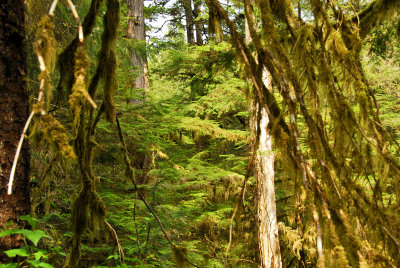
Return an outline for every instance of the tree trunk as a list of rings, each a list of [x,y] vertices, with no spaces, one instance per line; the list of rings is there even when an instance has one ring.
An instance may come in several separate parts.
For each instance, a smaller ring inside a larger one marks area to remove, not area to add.
[[[0,229],[5,228],[5,224],[9,222],[13,223],[6,228],[12,228],[21,227],[18,221],[18,217],[29,213],[30,209],[29,184],[30,157],[28,144],[25,142],[22,148],[16,172],[12,195],[7,195],[7,189],[9,177],[17,145],[29,112],[28,95],[25,79],[27,70],[24,22],[24,0],[1,0],[0,3]],[[15,237],[11,239],[8,237],[0,238],[0,252],[10,248],[19,246],[23,243]],[[0,254],[0,264],[5,257]]]
[[[200,46],[203,45],[203,37],[202,39],[203,26],[202,22],[198,20],[199,15],[200,17],[201,9],[201,5],[200,0],[195,0],[194,3],[194,11],[195,19],[198,19],[195,21],[196,33],[196,44]]]
[[[258,231],[260,255],[260,259],[262,267],[282,267],[280,252],[276,211],[274,180],[274,156],[272,150],[272,140],[268,130],[269,119],[265,107],[260,108],[259,105],[256,105],[257,120],[256,125],[257,132],[259,132],[259,140],[256,157],[256,170],[257,192],[257,207]]]
[[[138,49],[135,51],[132,49],[130,50],[131,64],[137,67],[138,76],[133,83],[133,87],[137,89],[143,89],[146,91],[148,91],[150,87],[148,74],[147,57],[145,50],[145,27],[143,9],[144,4],[144,0],[128,0],[128,9],[129,7],[128,16],[129,17],[128,24],[128,38],[136,41],[134,42],[141,42],[140,47],[144,49]]]
[[[184,7],[185,11],[186,22],[187,38],[187,42],[191,45],[195,45],[194,32],[194,25],[192,9],[192,1],[190,0],[183,0]]]
[[[280,251],[276,210],[274,179],[274,156],[272,150],[272,140],[268,128],[269,120],[264,101],[260,100],[256,97],[252,107],[253,117],[250,128],[259,137],[256,150],[255,164],[257,188],[256,186],[257,217],[257,221],[259,244],[259,254],[261,267],[268,268],[281,268],[282,266]],[[271,91],[271,77],[267,70],[263,70],[263,80],[267,89]],[[248,24],[246,19],[245,28],[246,42],[248,45],[251,41]]]

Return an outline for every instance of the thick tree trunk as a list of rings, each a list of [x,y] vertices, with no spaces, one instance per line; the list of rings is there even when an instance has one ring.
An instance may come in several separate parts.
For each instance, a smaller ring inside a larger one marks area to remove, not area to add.
[[[257,203],[257,221],[259,244],[259,254],[261,267],[268,268],[281,268],[282,266],[280,251],[276,210],[274,179],[274,156],[272,150],[272,138],[268,130],[269,119],[264,102],[257,99],[253,103],[253,118],[251,124],[251,131],[259,136],[256,152],[256,156],[255,160],[257,189],[256,199]],[[271,90],[271,77],[267,70],[263,70],[263,80],[267,89]],[[251,41],[247,20],[245,26],[246,42],[248,45]]]
[[[15,176],[13,191],[13,195],[7,195],[7,191],[8,181],[17,145],[29,112],[28,95],[25,79],[27,70],[24,22],[24,0],[1,0],[0,3],[0,229],[5,227],[6,222],[12,222],[11,228],[19,227],[18,220],[18,216],[28,214],[30,210],[29,183],[30,158],[29,149],[26,141],[22,148]],[[18,238],[6,238],[0,238],[0,251],[21,245],[22,241],[18,241]],[[4,256],[0,254],[0,264]]]
[[[200,46],[203,45],[203,40],[202,36],[203,30],[203,25],[201,21],[197,20],[195,21],[196,35],[196,44]],[[201,7],[200,0],[195,0],[194,3],[194,11],[195,19],[197,19],[200,15],[201,11]]]
[[[144,0],[128,0],[128,7],[129,9],[128,14],[129,18],[128,23],[128,38],[135,40],[142,43],[144,47],[146,41],[145,34],[145,27],[143,9],[144,4]],[[131,61],[132,65],[137,66],[138,76],[133,83],[134,88],[148,90],[150,86],[148,73],[147,58],[146,53],[143,53],[143,50],[139,51],[135,51],[131,50],[130,53]]]
[[[185,11],[186,22],[187,40],[187,42],[191,45],[195,45],[194,32],[194,25],[192,9],[192,1],[190,0],[183,0],[184,7]]]

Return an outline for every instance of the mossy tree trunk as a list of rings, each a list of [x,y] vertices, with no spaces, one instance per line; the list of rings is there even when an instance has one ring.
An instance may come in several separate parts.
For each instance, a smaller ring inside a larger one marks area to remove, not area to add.
[[[25,80],[25,76],[27,72],[25,36],[24,23],[24,0],[2,0],[0,3],[0,229],[5,228],[5,223],[12,222],[11,228],[21,227],[18,221],[18,217],[29,213],[30,209],[29,184],[30,157],[28,144],[24,142],[16,171],[12,195],[7,195],[7,189],[9,177],[18,142],[28,115],[28,94]],[[0,238],[0,252],[6,249],[19,246],[23,243],[18,237],[8,238]],[[0,255],[0,264],[4,256]]]
[[[190,45],[195,45],[194,30],[193,12],[192,7],[192,1],[190,0],[183,0],[183,3],[185,11],[186,23],[187,41]]]
[[[145,31],[145,26],[143,9],[144,5],[144,0],[128,0],[128,5],[129,9],[128,16],[129,17],[128,24],[128,38],[133,40],[137,44],[136,49],[131,49],[130,53],[131,61],[132,65],[137,67],[138,76],[133,82],[133,87],[137,89],[143,89],[148,92],[150,86],[149,81],[148,69],[147,58],[145,47],[146,42]]]

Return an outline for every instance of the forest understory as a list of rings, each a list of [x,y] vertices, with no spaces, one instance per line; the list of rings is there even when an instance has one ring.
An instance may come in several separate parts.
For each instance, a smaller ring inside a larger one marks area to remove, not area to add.
[[[0,5],[0,252],[0,268],[23,267],[274,267],[400,267],[400,90],[400,33],[399,1],[391,0],[261,0],[228,1],[208,0],[146,1],[140,0],[77,0],[73,1],[5,0]]]

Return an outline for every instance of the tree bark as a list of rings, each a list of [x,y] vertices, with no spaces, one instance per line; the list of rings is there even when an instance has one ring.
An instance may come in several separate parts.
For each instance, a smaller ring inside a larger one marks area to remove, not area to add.
[[[274,156],[272,150],[272,140],[268,130],[269,119],[265,107],[260,107],[258,103],[256,106],[256,116],[257,120],[256,125],[256,131],[259,132],[259,141],[257,149],[256,158],[257,204],[257,209],[258,231],[261,267],[269,268],[282,267],[279,242],[277,218],[276,213],[275,189],[274,184]]]
[[[194,14],[196,21],[195,20],[196,38],[196,44],[199,46],[203,45],[203,40],[202,36],[203,28],[203,23],[197,18],[200,16],[201,10],[201,5],[200,0],[195,0],[194,3]]]
[[[137,42],[141,42],[144,47],[146,41],[145,34],[145,28],[143,8],[144,6],[144,0],[128,0],[128,9],[129,7],[128,16],[129,17],[128,24],[128,31],[127,35],[129,39],[133,39]],[[131,61],[132,65],[136,66],[138,71],[138,76],[133,82],[133,87],[137,89],[143,89],[146,91],[148,91],[150,87],[148,72],[147,57],[146,53],[141,48],[141,51],[135,51],[131,48],[130,53]]]
[[[28,94],[25,79],[27,71],[24,20],[24,0],[2,0],[0,3],[0,228],[13,228],[20,227],[18,217],[30,213],[29,180],[30,162],[29,145],[25,142],[22,148],[16,172],[12,195],[7,195],[7,189],[9,177],[18,142],[28,115],[29,109]],[[1,251],[22,245],[22,241],[16,237],[11,238],[5,237],[0,239],[0,253]],[[4,256],[0,254],[0,263],[4,260]],[[10,226],[5,227],[7,222],[11,222]]]
[[[185,11],[186,22],[187,40],[187,42],[191,45],[195,45],[194,32],[194,25],[192,9],[192,1],[190,0],[183,0],[184,7]]]
[[[269,120],[266,108],[266,103],[256,97],[253,103],[252,111],[253,117],[250,128],[258,137],[256,151],[255,163],[257,188],[256,186],[257,217],[257,221],[259,244],[259,254],[261,267],[268,268],[281,268],[282,264],[281,260],[276,209],[274,178],[274,156],[272,150],[272,139],[268,128]],[[263,73],[263,81],[267,89],[271,91],[271,77],[268,71],[264,68]],[[245,24],[245,40],[248,45],[251,41],[248,23],[246,19]]]

